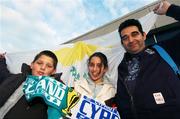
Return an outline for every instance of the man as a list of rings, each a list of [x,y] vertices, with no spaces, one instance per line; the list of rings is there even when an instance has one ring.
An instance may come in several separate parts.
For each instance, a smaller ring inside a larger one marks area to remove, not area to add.
[[[118,78],[116,99],[117,107],[122,119],[171,119],[180,119],[180,94],[179,92],[180,88],[180,81],[177,76],[174,72],[172,68],[162,58],[152,46],[147,47],[145,46],[146,34],[143,30],[141,25],[139,21],[134,19],[130,19],[123,22],[119,27],[118,31],[120,35],[122,44],[126,52],[123,59],[118,68]]]

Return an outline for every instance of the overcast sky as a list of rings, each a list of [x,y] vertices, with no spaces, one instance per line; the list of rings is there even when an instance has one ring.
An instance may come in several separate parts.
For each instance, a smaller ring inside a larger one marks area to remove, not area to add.
[[[59,44],[65,42],[99,27],[112,21],[128,13],[144,6],[158,0],[0,0],[0,52],[4,51],[9,52],[14,52],[30,50],[34,49],[43,48]]]

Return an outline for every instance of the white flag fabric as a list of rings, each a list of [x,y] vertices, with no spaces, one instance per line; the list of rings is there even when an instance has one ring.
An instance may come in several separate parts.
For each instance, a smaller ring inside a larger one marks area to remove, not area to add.
[[[59,64],[58,62],[57,72],[61,72],[63,73],[61,78],[67,86],[68,86],[72,87],[75,80],[84,79],[88,78],[87,77],[87,60],[89,56],[95,52],[99,51],[104,53],[107,56],[109,64],[109,69],[106,75],[114,85],[116,88],[117,76],[117,70],[118,66],[122,59],[125,51],[124,50],[121,44],[119,35],[117,31],[116,29],[115,31],[97,38],[78,42],[70,44],[68,44],[58,45],[51,48],[25,52],[21,52],[7,53],[6,56],[8,68],[12,73],[17,73],[21,71],[21,64],[24,63],[30,64],[36,54],[43,50],[50,50],[54,52],[58,58]],[[150,13],[143,17],[139,19],[146,33],[151,29],[155,22],[157,18],[157,14],[156,16],[153,12],[150,12]]]

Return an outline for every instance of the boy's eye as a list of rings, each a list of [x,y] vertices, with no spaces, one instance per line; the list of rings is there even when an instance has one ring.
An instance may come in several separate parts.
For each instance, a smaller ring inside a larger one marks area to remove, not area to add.
[[[50,64],[44,64],[43,62],[39,61],[35,62],[39,65],[46,65],[46,67],[51,68],[54,66]]]
[[[47,65],[48,68],[52,68],[54,66],[50,65]]]
[[[37,64],[44,64],[41,62],[37,62]]]

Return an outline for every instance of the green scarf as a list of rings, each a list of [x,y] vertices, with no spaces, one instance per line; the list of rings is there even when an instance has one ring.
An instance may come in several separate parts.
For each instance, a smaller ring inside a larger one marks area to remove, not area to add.
[[[59,119],[67,115],[68,113],[70,116],[70,108],[72,108],[75,103],[79,100],[78,95],[80,95],[73,90],[62,83],[57,81],[53,78],[48,76],[35,76],[29,75],[27,78],[23,87],[23,90],[25,94],[27,101],[32,101],[34,98],[39,97],[43,98],[43,99],[48,106],[48,112],[47,110],[48,118],[49,119]],[[74,100],[75,98],[75,101],[71,101]]]

